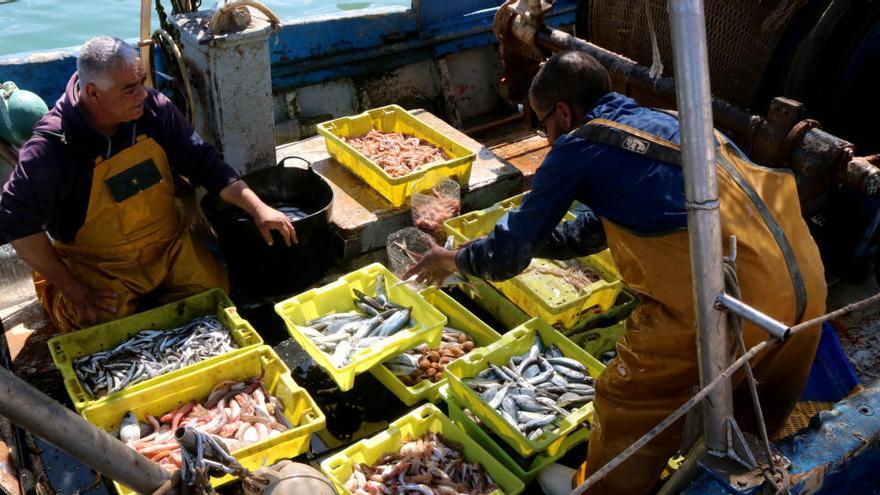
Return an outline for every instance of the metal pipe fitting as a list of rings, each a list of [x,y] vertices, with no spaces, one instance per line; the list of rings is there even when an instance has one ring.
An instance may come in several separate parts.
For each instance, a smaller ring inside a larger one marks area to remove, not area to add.
[[[770,335],[776,339],[782,341],[787,339],[790,334],[790,327],[726,293],[722,293],[716,300],[716,307],[720,309],[723,308],[763,329]]]

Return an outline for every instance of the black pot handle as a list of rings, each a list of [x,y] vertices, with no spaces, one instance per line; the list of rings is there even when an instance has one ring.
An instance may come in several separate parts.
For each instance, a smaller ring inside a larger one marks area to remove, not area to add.
[[[280,168],[284,168],[286,162],[291,159],[298,160],[305,162],[307,166],[307,170],[313,173],[315,173],[312,166],[312,162],[302,157],[298,156],[288,156],[279,161],[276,166]]]

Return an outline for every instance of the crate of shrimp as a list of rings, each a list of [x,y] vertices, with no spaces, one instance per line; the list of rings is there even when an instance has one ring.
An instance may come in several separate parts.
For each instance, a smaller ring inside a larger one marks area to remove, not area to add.
[[[351,390],[355,377],[390,357],[420,344],[439,345],[441,332],[447,321],[446,317],[378,262],[344,276],[325,286],[313,289],[276,304],[275,309],[285,323],[290,334],[297,342],[333,379],[342,391]]]
[[[397,355],[379,365],[372,368],[370,372],[406,405],[413,405],[423,400],[435,402],[440,398],[440,388],[446,383],[445,368],[448,364],[474,350],[500,340],[502,336],[447,294],[435,287],[429,287],[420,292],[427,302],[440,311],[448,319],[443,331],[440,345],[435,347],[424,344]]]
[[[252,326],[238,314],[232,302],[221,289],[214,289],[144,312],[50,339],[48,345],[54,363],[61,373],[64,385],[77,411],[153,385],[210,364],[230,353],[236,353],[264,342]]]
[[[624,286],[609,251],[605,250],[597,254],[566,261],[534,258],[524,271],[511,279],[499,282],[490,282],[494,287],[531,317],[540,317],[552,325],[566,330],[581,326],[585,321],[611,309]],[[497,222],[509,212],[520,205],[525,193],[496,204],[484,210],[474,211],[445,221],[444,231],[453,238],[456,246],[460,246],[490,233]],[[568,212],[562,222],[574,220],[575,216]]]
[[[499,495],[516,495],[524,491],[524,484],[495,458],[461,430],[433,404],[426,404],[391,423],[387,429],[373,437],[363,440],[328,458],[321,463],[321,469],[331,480],[340,494],[379,493],[401,493]],[[441,471],[445,476],[438,476]]]
[[[446,368],[450,395],[464,407],[468,408],[494,433],[522,456],[527,457],[537,453],[553,456],[566,446],[566,438],[592,417],[595,392],[595,380],[604,368],[602,364],[539,318],[535,318],[504,335],[500,340],[484,349],[480,349],[450,364]]]
[[[329,154],[337,161],[363,180],[395,206],[402,206],[411,195],[414,182],[429,172],[436,172],[454,179],[463,187],[467,187],[476,153],[463,145],[437,131],[397,105],[390,105],[368,111],[359,115],[344,117],[319,124],[316,131],[325,138]]]
[[[269,346],[258,346],[186,374],[85,409],[81,416],[97,427],[119,436],[121,441],[171,472],[180,468],[182,460],[175,434],[179,427],[190,427],[211,435],[222,444],[241,465],[250,471],[273,464],[279,460],[297,456],[308,450],[312,433],[324,427],[325,417],[309,394],[295,383],[287,367]],[[220,478],[212,478],[211,485],[216,487],[235,480],[230,474]],[[119,494],[126,495],[134,492],[117,483],[116,487]]]

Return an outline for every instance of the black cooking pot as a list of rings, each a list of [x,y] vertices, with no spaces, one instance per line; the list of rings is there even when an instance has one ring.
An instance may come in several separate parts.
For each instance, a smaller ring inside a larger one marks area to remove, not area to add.
[[[280,235],[273,230],[274,244],[269,246],[248,214],[236,206],[230,205],[212,195],[206,195],[201,202],[204,213],[218,237],[218,242],[227,262],[231,283],[234,288],[256,295],[273,296],[295,293],[315,283],[324,273],[332,259],[330,219],[334,193],[327,181],[312,169],[310,162],[298,157],[287,157],[275,166],[248,174],[242,178],[265,203],[285,213],[292,221],[299,243],[288,247]],[[307,168],[285,167],[285,162],[290,159],[301,160],[307,164]]]

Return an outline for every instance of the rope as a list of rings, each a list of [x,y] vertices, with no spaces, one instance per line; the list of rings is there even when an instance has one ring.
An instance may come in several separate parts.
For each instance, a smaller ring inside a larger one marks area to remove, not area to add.
[[[756,385],[756,381],[750,363],[746,362],[744,366],[747,383],[750,393],[765,455],[771,472],[776,474],[776,468],[773,462],[773,456]],[[725,281],[725,291],[737,299],[742,300],[741,292],[736,271],[735,258],[735,250],[730,256],[723,259],[723,270]],[[735,335],[739,351],[744,354],[747,350],[744,342],[742,322],[741,318],[728,310],[728,322]],[[731,244],[735,244],[735,238],[732,238]]]
[[[655,79],[662,76],[664,68],[654,25],[649,0],[644,0],[645,9],[652,47],[652,64],[649,70],[649,77]]]
[[[798,10],[808,3],[808,0],[781,0],[773,12],[770,13],[761,26],[762,30],[766,32],[778,31],[784,27],[795,13]]]
[[[173,492],[179,484],[181,480],[180,471],[178,470],[173,473],[163,484],[152,493],[152,495],[167,495]]]
[[[729,379],[738,368],[769,347],[777,343],[775,339],[770,338],[758,344],[745,353],[727,368],[718,376],[699,391],[695,395],[634,443],[628,447],[588,478],[571,492],[571,495],[581,495],[610,472],[624,462],[635,453],[683,416],[707,396],[722,383]],[[871,297],[848,305],[837,310],[801,323],[790,328],[790,335],[795,335],[814,326],[873,304],[880,302],[880,293]]]

